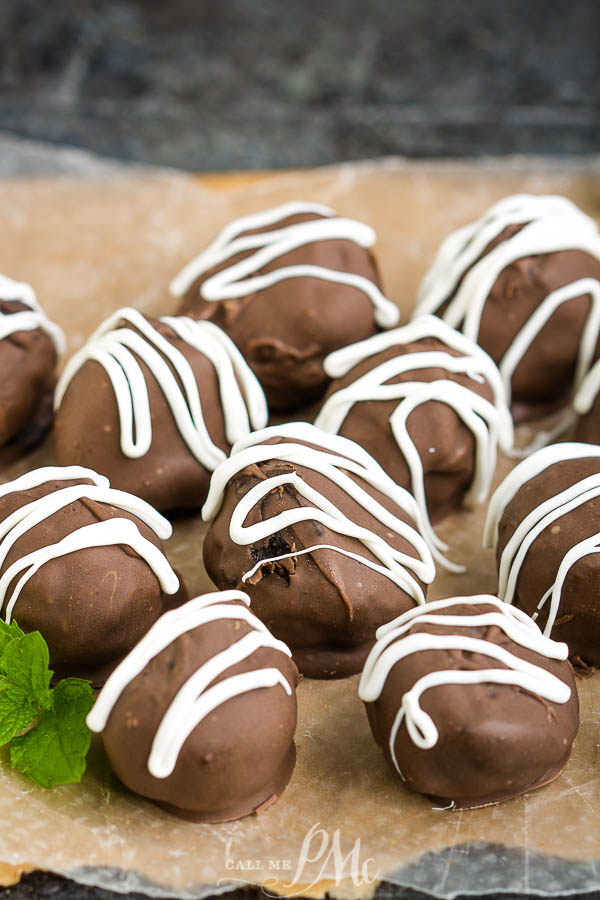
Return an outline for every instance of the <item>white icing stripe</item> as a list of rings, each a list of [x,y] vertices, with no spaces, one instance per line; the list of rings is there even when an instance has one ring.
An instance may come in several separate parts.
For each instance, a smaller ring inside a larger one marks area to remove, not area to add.
[[[543,531],[558,519],[590,501],[600,496],[600,471],[579,480],[540,503],[518,524],[503,550],[499,562],[499,595],[507,603],[513,603],[522,565],[530,548]],[[599,460],[598,466],[600,470],[600,447],[587,444],[565,443],[544,448],[527,459],[514,469],[499,487],[493,497],[489,507],[484,536],[484,546],[495,546],[498,539],[498,525],[506,508],[525,483],[561,461],[590,458]],[[573,546],[560,562],[554,582],[541,598],[537,607],[536,618],[549,598],[552,598],[543,634],[550,635],[559,611],[562,587],[569,571],[576,562],[586,556],[599,551],[600,532]]]
[[[122,453],[129,458],[140,458],[150,450],[153,435],[148,387],[138,356],[151,371],[171,410],[175,424],[193,456],[211,471],[225,458],[225,454],[212,440],[205,425],[199,386],[191,366],[185,356],[171,343],[138,311],[130,308],[122,308],[112,315],[97,329],[84,346],[69,360],[58,382],[55,394],[55,410],[59,407],[73,378],[87,360],[94,360],[103,366],[112,383],[119,414]],[[268,414],[264,394],[256,378],[229,337],[213,323],[196,321],[183,317],[164,317],[161,321],[173,329],[182,340],[206,356],[214,367],[218,380],[227,440],[233,442],[251,430],[266,425]],[[125,327],[115,328],[121,322],[126,322]]]
[[[549,635],[557,616],[561,598],[562,588],[571,568],[578,562],[586,556],[600,553],[600,534],[596,534],[573,546],[565,555],[561,562],[554,582],[541,598],[533,618],[536,619],[549,598],[551,599],[547,623],[544,633]]]
[[[430,672],[418,679],[402,697],[390,734],[389,748],[396,769],[401,774],[395,753],[395,742],[400,726],[404,722],[413,744],[425,750],[437,744],[439,733],[433,719],[420,707],[420,698],[425,691],[442,685],[491,683],[513,685],[555,703],[566,703],[571,697],[571,688],[550,672],[519,657],[493,642],[451,632],[456,628],[480,627],[484,629],[496,627],[502,630],[510,640],[549,659],[565,660],[568,653],[567,646],[544,637],[535,623],[523,614],[502,603],[498,598],[487,595],[471,596],[438,601],[409,611],[378,630],[376,644],[369,655],[359,684],[359,697],[365,702],[375,702],[381,695],[393,666],[402,659],[414,653],[436,650],[458,650],[479,654],[501,663],[505,668],[489,668],[468,671],[451,669]],[[458,605],[492,605],[497,611],[472,615],[454,615],[444,616],[431,613]],[[434,634],[426,632],[407,633],[413,624],[422,623],[447,626],[450,634]]]
[[[0,498],[8,494],[22,491],[26,491],[52,481],[61,481],[85,479],[91,480],[96,486],[109,488],[109,479],[93,470],[80,466],[57,467],[49,466],[30,471],[12,481],[0,485]]]
[[[256,563],[254,567],[243,575],[241,581],[245,584],[265,564],[273,563],[287,559],[313,553],[320,550],[330,550],[359,562],[387,577],[408,593],[419,603],[424,602],[423,592],[418,592],[415,597],[414,580],[407,576],[402,572],[397,574],[391,573],[389,569],[364,558],[360,555],[333,545],[323,544],[317,544],[309,547],[273,557],[265,558]]]
[[[135,523],[127,519],[115,518],[81,527],[57,543],[37,550],[15,561],[5,572],[0,579],[0,602],[3,606],[6,601],[5,622],[10,623],[14,607],[25,584],[44,564],[52,560],[86,548],[120,545],[128,545],[141,557],[145,560],[157,578],[164,593],[171,594],[176,593],[180,583],[161,550],[141,535]],[[10,594],[7,594],[11,581],[26,570]]]
[[[386,298],[371,280],[360,275],[312,265],[282,266],[262,275],[254,274],[278,258],[306,244],[329,240],[348,240],[366,248],[374,244],[376,236],[372,228],[358,221],[335,217],[331,209],[316,204],[289,203],[273,209],[239,219],[229,224],[202,253],[190,262],[171,282],[170,291],[175,296],[182,296],[202,274],[241,253],[251,251],[245,258],[226,267],[205,281],[200,288],[200,294],[205,301],[213,301],[243,297],[289,278],[311,277],[352,286],[365,293],[373,303],[376,323],[382,327],[391,327],[397,323],[400,315],[398,307]],[[312,212],[320,218],[259,233],[238,237],[242,232],[276,224],[291,216]]]
[[[600,458],[600,446],[574,442],[566,442],[546,447],[541,449],[517,465],[506,477],[493,494],[489,504],[484,530],[483,547],[495,547],[498,539],[498,527],[504,511],[523,485],[556,463],[563,461],[586,458]]]
[[[433,313],[454,293],[465,272],[473,266],[489,244],[511,225],[525,225],[550,218],[558,232],[561,221],[566,229],[576,227],[593,233],[598,230],[596,223],[567,198],[559,196],[513,195],[503,199],[491,207],[480,219],[453,232],[444,239],[430,269],[426,274],[419,289],[415,314]]]
[[[263,668],[229,677],[210,688],[210,684],[225,672],[263,647],[269,647],[289,655],[287,646],[269,634],[257,630],[248,633],[240,640],[214,656],[191,676],[178,692],[161,721],[152,745],[152,750],[148,760],[148,769],[154,777],[165,778],[173,772],[180,751],[187,738],[198,724],[211,712],[228,699],[261,687],[271,687],[279,683],[290,696],[293,690],[280,671],[274,668]]]
[[[292,687],[279,669],[270,667],[256,669],[229,677],[211,686],[215,679],[263,647],[269,647],[291,657],[290,649],[282,642],[274,638],[263,624],[249,609],[229,601],[241,601],[247,605],[250,601],[247,595],[238,591],[227,591],[199,597],[163,615],[110,675],[87,718],[88,727],[96,733],[103,730],[114,707],[125,688],[160,653],[180,636],[210,622],[228,619],[246,622],[253,630],[200,666],[181,687],[169,705],[156,732],[148,761],[148,770],[155,778],[166,778],[173,772],[181,749],[194,728],[208,715],[229,699],[260,688],[280,685],[288,695],[292,695]]]
[[[247,466],[275,459],[317,471],[339,487],[371,515],[392,531],[406,539],[416,551],[417,558],[396,550],[377,534],[356,524],[322,494],[304,481],[295,471],[265,479],[254,486],[239,500],[230,520],[229,535],[236,544],[246,545],[262,540],[301,521],[318,521],[334,532],[358,539],[380,562],[382,567],[364,557],[357,557],[361,563],[383,574],[404,590],[418,603],[424,603],[423,592],[417,580],[430,584],[435,575],[435,568],[428,545],[416,529],[390,512],[346,473],[353,473],[388,497],[420,524],[422,516],[413,497],[389,478],[369,454],[352,441],[323,432],[308,423],[292,423],[281,426],[274,426],[248,436],[233,446],[231,457],[213,472],[208,498],[201,512],[205,521],[212,519],[218,510],[227,482]],[[252,526],[245,526],[244,522],[252,508],[271,492],[288,483],[313,505],[288,510]],[[272,437],[283,437],[291,442],[272,445],[264,443]],[[305,441],[317,446],[309,448],[297,441]]]
[[[62,329],[48,318],[38,303],[35,293],[29,284],[18,282],[0,274],[0,300],[11,301],[19,301],[29,307],[29,310],[25,310],[14,313],[0,313],[0,341],[17,332],[39,330],[48,335],[52,341],[59,356],[64,354],[66,349],[66,340]]]
[[[591,300],[589,312],[581,335],[574,377],[574,391],[582,381],[594,357],[600,328],[600,282],[591,278],[584,278],[571,283],[549,294],[531,316],[516,336],[500,362],[499,368],[504,381],[509,403],[511,398],[511,381],[515,370],[532,343],[555,312],[561,305],[577,297],[589,295]]]
[[[107,479],[84,467],[73,466],[62,468],[49,467],[27,473],[14,481],[0,487],[0,497],[16,492],[25,491],[56,480],[62,481],[88,478],[96,482],[92,485],[76,485],[56,490],[20,507],[0,522],[0,569],[14,545],[25,533],[60,510],[81,499],[86,498],[122,509],[138,517],[162,539],[170,537],[173,531],[170,523],[146,502],[131,494],[109,488]],[[86,548],[114,545],[128,545],[146,561],[156,576],[164,593],[173,594],[179,589],[179,580],[161,550],[141,535],[137,525],[131,520],[118,517],[78,528],[59,542],[39,549],[15,561],[0,578],[0,609],[6,604],[5,619],[10,622],[13,610],[23,587],[39,568],[52,559]],[[10,592],[11,583],[25,569],[25,573]]]
[[[506,199],[492,208],[481,220],[450,235],[442,245],[433,266],[421,285],[414,314],[433,313],[456,291],[442,315],[449,324],[462,330],[467,337],[477,341],[484,308],[489,293],[501,272],[519,259],[566,250],[580,250],[600,261],[600,239],[596,223],[563,197],[531,197],[524,195]],[[559,306],[575,297],[590,295],[591,302],[579,345],[574,380],[574,392],[578,389],[592,361],[600,332],[600,284],[597,279],[583,278],[554,291],[544,298],[536,310],[515,337],[499,365],[510,403],[512,374],[533,342]],[[524,224],[522,230],[502,242],[480,259],[485,247],[510,224]],[[571,418],[568,413],[562,428],[569,424]]]
[[[573,402],[573,407],[576,414],[582,416],[589,413],[596,399],[600,386],[600,359],[598,359],[590,369],[582,380],[575,394]]]
[[[426,536],[436,559],[451,571],[464,571],[464,567],[449,562],[439,551],[448,549],[435,535],[428,516],[422,461],[407,428],[407,418],[416,407],[430,400],[445,403],[453,409],[472,433],[476,442],[475,473],[467,498],[476,504],[482,502],[487,496],[496,465],[496,447],[499,442],[506,453],[510,452],[513,444],[512,419],[505,400],[505,390],[497,367],[485,352],[436,317],[424,316],[401,328],[374,337],[331,354],[326,358],[324,368],[330,376],[343,376],[356,365],[390,347],[406,345],[433,336],[464,355],[460,358],[439,350],[423,350],[397,356],[375,367],[352,383],[331,395],[325,402],[315,421],[316,426],[333,433],[338,433],[354,404],[366,401],[384,401],[402,399],[388,420],[394,436],[410,470],[412,491],[420,508]],[[422,382],[417,378],[419,370],[439,367],[451,372],[461,372],[474,379],[487,381],[493,392],[494,404],[467,388],[450,380]],[[387,385],[389,380],[403,373],[415,371],[415,380]]]

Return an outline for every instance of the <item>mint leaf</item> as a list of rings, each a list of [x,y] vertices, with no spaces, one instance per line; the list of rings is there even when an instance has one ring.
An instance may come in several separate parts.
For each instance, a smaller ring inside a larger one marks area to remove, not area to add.
[[[22,637],[24,633],[14,619],[9,625],[0,618],[0,655],[2,654],[7,644],[16,638]]]
[[[4,745],[10,741],[18,734],[33,723],[37,714],[37,706],[33,704],[26,692],[20,687],[5,683],[0,683],[0,746]],[[0,682],[5,682],[1,678]]]
[[[75,678],[61,680],[51,692],[52,708],[41,710],[36,726],[25,734],[14,739],[10,746],[10,757],[12,766],[43,787],[49,788],[55,785],[80,781],[85,769],[85,759],[91,740],[91,734],[85,723],[85,719],[93,703],[93,693],[90,682]]]
[[[32,632],[12,639],[6,645],[0,658],[0,670],[4,675],[8,682],[23,689],[33,704],[44,709],[49,709],[52,703],[49,687],[53,672],[48,668],[49,660],[49,654],[47,645],[40,632]]]

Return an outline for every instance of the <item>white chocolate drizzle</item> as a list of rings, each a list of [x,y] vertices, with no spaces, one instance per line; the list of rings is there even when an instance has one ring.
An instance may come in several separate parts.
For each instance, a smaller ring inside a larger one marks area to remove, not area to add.
[[[521,258],[568,250],[583,251],[600,261],[600,237],[596,223],[565,198],[557,196],[514,195],[497,203],[479,220],[454,232],[442,243],[432,267],[425,277],[418,292],[414,316],[435,312],[451,297],[441,317],[474,341],[478,339],[485,303],[494,284],[503,270]],[[592,300],[580,340],[574,377],[573,393],[579,388],[593,360],[600,331],[600,282],[593,278],[581,278],[548,294],[514,338],[499,364],[509,404],[511,400],[511,380],[515,370],[542,329],[559,307],[573,298],[589,295]],[[523,225],[522,229],[479,259],[488,244],[499,236],[506,227],[514,224]],[[572,415],[568,413],[557,428],[539,438],[534,447],[553,438],[571,423]]]
[[[26,305],[29,309],[11,313],[4,313],[0,311],[0,341],[18,332],[39,330],[48,335],[52,341],[59,356],[65,354],[66,340],[62,329],[48,318],[37,301],[35,293],[29,284],[16,281],[0,274],[0,300],[7,301],[18,301]]]
[[[376,533],[355,523],[325,496],[307,483],[296,471],[266,478],[251,488],[238,502],[230,520],[229,533],[231,540],[240,545],[248,545],[262,540],[303,521],[318,521],[334,532],[354,538],[365,546],[379,562],[344,551],[332,545],[315,545],[302,551],[310,553],[325,549],[343,553],[386,577],[402,589],[417,603],[425,602],[423,591],[417,580],[430,584],[435,576],[435,568],[429,547],[417,529],[423,524],[420,510],[412,495],[389,478],[373,457],[356,443],[340,436],[324,432],[307,423],[299,422],[267,428],[243,438],[234,445],[231,456],[214,471],[208,496],[202,511],[203,520],[209,521],[217,514],[227,484],[234,476],[248,466],[275,459],[311,469],[330,480],[388,529],[408,541],[416,551],[416,558],[397,550]],[[250,526],[243,525],[250,511],[272,491],[280,489],[285,485],[290,485],[311,504],[286,511]],[[389,497],[397,506],[415,520],[417,528],[401,520],[378,502],[368,490],[369,485]],[[242,576],[242,582],[247,581],[257,568],[279,560],[299,556],[298,550],[284,555],[261,560],[260,564]],[[345,473],[354,473],[365,483],[366,489]],[[267,444],[268,439],[277,437],[285,439],[285,443]],[[317,446],[308,446],[298,441],[304,441]]]
[[[108,480],[91,470],[78,466],[64,467],[47,467],[29,472],[13,481],[0,486],[0,497],[17,492],[26,491],[53,481],[71,481],[85,478],[94,481],[92,485],[82,484],[61,488],[20,507],[0,522],[0,570],[11,549],[25,533],[60,510],[84,498],[116,507],[137,516],[163,540],[172,535],[171,524],[149,504],[134,495],[110,488]],[[0,577],[0,608],[4,607],[4,618],[8,624],[22,590],[31,577],[48,561],[86,548],[121,545],[129,546],[146,562],[156,577],[164,593],[173,594],[179,589],[179,581],[163,552],[143,536],[134,521],[120,516],[78,528],[56,543],[42,547],[14,561]]]
[[[150,369],[170,409],[179,432],[195,459],[209,470],[214,469],[227,455],[213,442],[205,424],[199,386],[191,366],[184,354],[168,340],[136,309],[123,308],[111,315],[92,335],[85,345],[68,361],[57,384],[54,403],[58,410],[73,377],[88,360],[94,360],[103,366],[112,384],[119,413],[121,452],[129,458],[140,458],[148,452],[152,443],[152,424],[148,385],[137,357]],[[253,429],[264,427],[268,417],[266,401],[260,384],[231,339],[213,322],[196,321],[186,317],[163,317],[159,320],[170,327],[181,340],[205,355],[214,367],[218,381],[227,441],[231,444]]]
[[[250,599],[245,593],[233,590],[200,596],[163,615],[111,674],[99,694],[87,720],[88,727],[95,732],[103,731],[114,707],[125,689],[155,657],[182,635],[211,622],[228,619],[247,623],[253,630],[205,662],[187,679],[168,706],[154,737],[148,761],[148,770],[155,778],[166,778],[173,772],[183,745],[196,726],[211,713],[228,700],[257,689],[279,686],[290,696],[294,690],[278,667],[255,668],[241,674],[232,675],[213,685],[216,679],[263,647],[268,647],[291,657],[290,649],[282,642],[274,638],[263,623],[248,609],[237,601],[250,605]]]
[[[498,540],[498,527],[505,510],[522,486],[552,466],[563,461],[590,458],[598,458],[598,473],[586,477],[540,503],[519,523],[506,545],[499,561],[498,592],[503,601],[509,604],[514,601],[520,571],[528,551],[542,532],[558,519],[588,502],[600,496],[600,446],[571,442],[565,442],[541,449],[526,459],[513,469],[497,489],[490,502],[484,533],[484,547],[495,547]],[[573,565],[587,555],[600,552],[600,532],[574,545],[557,565],[557,573],[551,587],[541,596],[533,619],[537,618],[549,599],[550,603],[544,634],[550,635],[558,614],[564,582]]]
[[[403,327],[382,333],[332,353],[324,360],[324,369],[331,378],[342,377],[358,364],[392,347],[404,345],[433,337],[463,355],[457,357],[444,350],[421,350],[399,355],[376,366],[350,384],[329,396],[315,419],[315,425],[330,433],[338,433],[352,407],[359,402],[400,400],[389,419],[389,426],[409,469],[412,492],[420,508],[425,534],[437,560],[451,571],[464,571],[464,567],[450,562],[443,554],[449,547],[436,536],[429,519],[425,490],[423,462],[406,426],[409,415],[419,406],[430,401],[442,402],[451,407],[473,435],[475,442],[474,475],[466,499],[473,504],[482,503],[488,495],[496,464],[498,443],[507,454],[513,447],[513,431],[512,418],[506,402],[504,385],[497,366],[485,351],[436,316],[422,316]],[[454,373],[463,373],[473,380],[488,382],[493,394],[493,403],[466,387],[448,378],[428,382],[419,380],[419,371],[436,367]],[[387,384],[390,379],[407,372],[415,373],[413,380]]]
[[[320,204],[301,202],[291,202],[265,211],[240,218],[229,223],[203,252],[187,264],[171,282],[170,291],[176,297],[182,296],[201,275],[241,253],[249,253],[243,259],[224,268],[200,285],[200,296],[208,302],[247,296],[288,278],[309,277],[354,287],[366,294],[373,304],[375,320],[380,327],[392,327],[399,321],[399,308],[385,297],[374,282],[363,276],[314,265],[282,266],[262,275],[254,274],[278,258],[307,244],[329,240],[348,240],[368,249],[375,243],[376,235],[371,227],[358,221],[335,216],[333,210]],[[318,218],[269,230],[258,234],[242,235],[243,232],[276,224],[298,214],[315,214]]]
[[[367,659],[359,685],[359,697],[366,703],[375,701],[380,697],[393,666],[411,654],[434,650],[461,651],[482,655],[503,665],[474,670],[449,669],[430,672],[418,679],[402,697],[390,732],[389,749],[395,768],[402,775],[395,753],[395,743],[399,729],[403,722],[413,743],[421,749],[429,749],[436,745],[440,734],[431,717],[420,707],[420,699],[424,692],[439,686],[452,684],[465,685],[490,683],[516,686],[553,703],[564,704],[571,698],[571,688],[550,672],[523,659],[484,637],[474,638],[452,630],[460,628],[480,628],[484,631],[492,627],[499,628],[511,641],[548,659],[565,660],[568,655],[567,645],[544,637],[535,622],[520,610],[510,607],[492,595],[478,595],[434,601],[408,611],[377,630],[377,641]],[[440,611],[457,605],[491,605],[495,610],[472,615],[436,615]],[[413,624],[426,624],[448,627],[448,634],[421,632],[408,633]]]

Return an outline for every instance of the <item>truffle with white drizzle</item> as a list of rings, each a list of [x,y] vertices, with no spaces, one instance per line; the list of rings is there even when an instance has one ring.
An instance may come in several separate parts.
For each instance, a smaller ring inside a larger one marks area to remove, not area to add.
[[[7,460],[38,441],[49,428],[52,421],[52,393],[55,382],[56,359],[65,352],[65,338],[60,328],[47,317],[41,308],[30,285],[0,275],[0,449],[13,441],[14,454],[7,448],[2,457]]]
[[[0,612],[6,623],[15,618],[25,631],[39,630],[48,643],[51,666],[59,676],[81,675],[101,684],[106,675],[166,609],[185,600],[185,592],[164,553],[161,541],[172,536],[171,524],[139,497],[110,488],[108,479],[85,467],[41,467],[0,486]]]
[[[494,803],[542,786],[556,777],[567,762],[578,727],[578,700],[572,668],[567,659],[567,646],[544,637],[535,623],[524,613],[505,604],[495,596],[481,595],[433,601],[406,613],[378,629],[376,643],[367,660],[360,680],[359,696],[365,703],[373,734],[389,762],[408,788],[443,800],[444,808],[470,808]]]
[[[249,608],[247,594],[233,590],[198,597],[163,615],[111,674],[86,720],[91,730],[101,733],[112,768],[126,786],[183,817],[197,821],[221,822],[264,810],[284,791],[295,765],[294,735],[297,716],[295,690],[299,677],[287,646],[275,638]]]
[[[583,665],[600,666],[600,612],[598,605],[600,584],[600,447],[583,443],[567,442],[549,446],[534,453],[512,470],[497,489],[490,502],[484,537],[485,546],[495,546],[498,569],[498,595],[507,603],[513,603],[533,616],[546,634],[567,643],[572,660]]]
[[[457,230],[445,239],[419,290],[414,316],[434,312],[482,346],[499,366],[516,419],[531,419],[565,406],[567,418],[557,426],[564,428],[569,422],[569,400],[593,362],[600,333],[600,237],[596,223],[563,196],[514,195],[497,202],[478,221]]]
[[[398,307],[382,295],[377,267],[370,250],[377,236],[371,227],[361,222],[337,216],[327,207],[317,203],[293,202],[235,220],[227,225],[204,251],[187,265],[171,282],[171,294],[183,298],[180,313],[214,321],[232,337],[264,387],[270,408],[291,410],[321,397],[328,381],[322,365],[324,357],[333,350],[367,337],[382,328],[392,327],[400,320]]]
[[[215,324],[183,317],[163,317],[156,321],[131,308],[122,308],[110,316],[66,364],[55,391],[56,412],[54,438],[58,461],[62,464],[85,464],[105,473],[115,487],[129,489],[161,510],[200,506],[205,499],[212,470],[227,457],[231,444],[252,430],[266,425],[268,412],[262,388],[230,338]]]
[[[209,575],[219,588],[245,588],[251,597],[254,611],[278,637],[290,645],[301,672],[313,678],[344,677],[359,671],[373,642],[376,628],[395,614],[425,601],[426,586],[434,579],[435,569],[430,550],[419,530],[422,523],[419,507],[410,493],[392,481],[365,450],[346,438],[328,434],[304,422],[266,428],[234,444],[231,456],[214,471],[202,518],[211,523],[204,544],[204,560]]]
[[[512,449],[512,419],[506,403],[504,386],[495,363],[482,349],[437,317],[423,316],[400,328],[388,331],[332,353],[324,360],[325,371],[334,379],[315,422],[322,430],[343,435],[357,442],[374,456],[389,476],[412,492],[420,507],[423,523],[436,558],[449,569],[461,570],[441,555],[449,548],[433,532],[430,522],[439,520],[466,497],[468,503],[479,504],[486,499],[495,470],[498,444],[506,453]]]

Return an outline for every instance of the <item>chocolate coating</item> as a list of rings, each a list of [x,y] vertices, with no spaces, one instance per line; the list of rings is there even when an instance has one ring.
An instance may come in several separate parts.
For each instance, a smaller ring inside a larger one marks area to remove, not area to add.
[[[407,418],[407,430],[418,452],[423,467],[425,492],[430,521],[439,521],[461,502],[473,480],[475,456],[475,440],[472,432],[450,405],[436,400],[430,400],[417,406]],[[355,441],[362,446],[375,458],[394,481],[411,491],[411,475],[405,456],[395,437],[389,420],[400,401],[393,400],[365,400],[355,403],[350,409],[338,433]],[[403,345],[397,344],[368,358],[354,366],[346,375],[333,380],[326,395],[325,401],[336,392],[344,389],[381,364],[401,356],[431,351],[441,351],[455,357],[462,355],[435,338],[431,337]],[[439,367],[412,370],[393,377],[383,383],[448,381],[461,385],[492,402],[493,392],[486,380],[472,378],[463,373],[450,371]]]
[[[267,807],[281,795],[293,772],[296,757],[294,739],[297,716],[295,689],[299,674],[292,660],[270,647],[261,647],[250,656],[228,669],[211,683],[211,687],[227,678],[263,667],[274,667],[280,670],[292,689],[290,696],[278,685],[256,689],[233,697],[220,705],[196,726],[183,745],[172,774],[164,778],[154,777],[147,768],[153,741],[162,718],[182,685],[209,660],[253,630],[244,620],[217,619],[183,634],[152,659],[126,687],[111,712],[103,733],[103,742],[112,767],[122,782],[132,790],[158,803],[179,816],[199,822],[218,822],[236,819]]]
[[[61,465],[81,464],[107,475],[113,487],[130,491],[159,509],[196,508],[205,500],[212,470],[193,454],[178,425],[171,405],[160,385],[156,373],[130,346],[132,356],[139,366],[146,386],[150,415],[152,435],[150,446],[145,453],[129,457],[122,450],[122,433],[116,391],[105,367],[93,359],[86,359],[71,379],[56,411],[53,436],[57,459]],[[226,434],[221,386],[216,368],[209,356],[177,334],[169,324],[161,320],[142,317],[163,338],[187,360],[198,387],[201,412],[210,442],[226,455],[231,450]],[[114,323],[114,329],[126,329],[151,346],[132,322],[123,319]],[[162,351],[158,355],[179,381],[178,374]],[[187,396],[181,395],[181,405],[186,407]]]
[[[578,417],[576,423],[573,434],[573,440],[594,444],[600,444],[600,393],[595,398],[591,407],[587,413]]]
[[[376,627],[414,605],[412,597],[385,575],[334,549],[318,549],[275,562],[267,562],[243,583],[242,578],[261,560],[325,544],[381,563],[358,538],[340,533],[312,518],[281,528],[267,537],[248,544],[237,544],[230,538],[230,521],[239,501],[255,486],[269,478],[294,472],[307,485],[320,493],[354,523],[373,532],[398,550],[415,559],[421,559],[410,541],[381,522],[359,502],[318,470],[277,458],[277,444],[286,442],[286,437],[273,437],[264,442],[273,446],[273,458],[246,467],[228,481],[220,507],[210,526],[204,542],[203,555],[208,574],[220,589],[237,588],[247,591],[252,600],[252,609],[274,634],[289,645],[300,671],[309,677],[322,678],[344,677],[359,672],[373,642]],[[250,510],[245,521],[246,526],[268,521],[285,511],[314,507],[292,484],[287,483],[274,488]],[[402,521],[416,527],[410,516],[391,499],[349,471],[350,478]],[[316,447],[308,441],[298,441],[301,446]],[[416,582],[424,589],[423,583],[415,576]]]
[[[459,808],[477,807],[507,799],[541,786],[557,776],[568,760],[579,722],[578,699],[573,670],[568,661],[549,658],[514,641],[497,626],[446,625],[420,621],[418,616],[405,634],[462,635],[503,647],[511,654],[551,673],[570,688],[571,694],[567,702],[554,702],[516,685],[487,682],[467,684],[441,684],[427,688],[419,698],[420,707],[430,716],[439,735],[434,746],[422,748],[414,742],[406,726],[406,717],[400,725],[393,745],[396,759],[406,787]],[[422,677],[441,672],[473,672],[484,669],[509,669],[504,663],[482,653],[456,649],[436,648],[414,652],[395,662],[376,701],[366,703],[368,717],[375,738],[396,773],[390,750],[391,731],[403,698]],[[461,604],[435,610],[435,616],[473,616],[497,611],[493,605],[482,602],[473,605]],[[429,613],[428,604],[422,608],[422,615]]]
[[[40,440],[52,424],[52,407],[51,400],[55,382],[56,350],[51,338],[41,330],[15,332],[0,341],[0,449],[0,462],[5,462]],[[0,300],[0,316],[30,310],[27,305],[19,301]]]
[[[498,364],[511,344],[516,334],[530,318],[545,297],[553,291],[584,277],[600,278],[600,262],[588,254],[578,251],[560,251],[553,253],[522,258],[505,268],[494,284],[487,298],[482,317],[478,342]],[[516,420],[527,420],[541,416],[565,405],[569,400],[582,331],[589,311],[590,301],[589,295],[582,295],[569,300],[559,307],[541,331],[515,370],[512,379],[513,412]],[[489,252],[497,243],[510,237],[512,229],[507,229],[498,241],[492,242],[485,252]]]
[[[202,284],[213,275],[246,257],[249,252],[243,252],[214,267],[193,282],[187,291],[177,312],[215,322],[232,338],[257,376],[265,392],[270,409],[293,410],[322,397],[329,380],[323,369],[323,359],[329,352],[378,332],[372,301],[358,288],[313,277],[296,277],[277,282],[248,296],[215,302],[203,300],[199,292]],[[332,240],[310,242],[280,256],[260,269],[256,274],[264,274],[286,266],[309,265],[360,275],[380,286],[381,281],[374,255],[351,240]],[[293,224],[322,218],[311,213],[289,216],[276,223],[276,228],[281,229]],[[272,230],[272,226],[243,231],[242,235],[263,233]]]
[[[499,366],[521,330],[532,318],[549,295],[584,278],[600,280],[600,238],[592,235],[593,223],[565,198],[524,197],[505,198],[493,207],[474,225],[465,241],[474,241],[489,230],[490,222],[500,222],[494,236],[475,259],[460,268],[460,277],[432,311],[445,318],[448,306],[460,292],[472,271],[483,261],[490,259],[494,250],[508,248],[523,237],[531,225],[546,227],[548,252],[540,251],[538,238],[531,241],[536,251],[522,253],[499,270],[484,298],[475,338]],[[590,294],[583,291],[555,307],[547,321],[539,326],[510,377],[512,389],[512,410],[516,421],[533,420],[563,407],[569,402],[584,328],[590,309]],[[436,263],[438,280],[449,279],[452,267],[457,265],[458,255],[449,255],[444,266],[439,257]],[[546,212],[536,204],[551,203]],[[511,202],[515,216],[510,224]],[[463,253],[465,242],[456,248]],[[464,317],[458,326],[464,328]]]
[[[542,597],[553,586],[560,566],[567,553],[580,542],[599,533],[600,498],[596,497],[588,500],[548,524],[530,544],[520,566],[513,602],[530,615],[534,614]],[[570,567],[563,586],[556,620],[551,631],[551,638],[568,643],[571,658],[577,663],[592,666],[600,666],[600,612],[597,599],[600,594],[600,555],[591,552],[577,561]],[[496,557],[498,561],[515,530],[530,512],[547,500],[587,477],[600,474],[600,458],[569,459],[557,462],[523,484],[504,511],[499,523]],[[543,630],[546,626],[550,605],[547,601],[536,620]]]
[[[90,678],[95,685],[102,684],[108,673],[165,610],[185,600],[185,589],[181,586],[178,594],[167,597],[147,562],[125,544],[81,549],[45,562],[25,584],[14,607],[13,616],[25,632],[39,630],[47,642],[50,653],[50,665],[58,677],[75,676]],[[143,537],[162,551],[162,544],[152,529],[133,514],[109,504],[83,498],[64,507],[25,532],[11,547],[0,570],[3,575],[12,563],[41,548],[54,544],[83,526],[115,518],[128,519],[135,523]],[[79,484],[93,484],[88,478],[65,481],[51,481],[30,489],[12,492],[0,498],[0,522],[27,504],[61,489]],[[6,613],[5,599],[2,606],[3,618]]]

